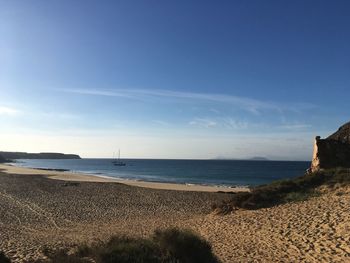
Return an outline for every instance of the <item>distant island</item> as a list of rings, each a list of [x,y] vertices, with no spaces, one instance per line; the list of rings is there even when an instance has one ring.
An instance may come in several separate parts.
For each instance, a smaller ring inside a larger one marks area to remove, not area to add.
[[[20,152],[8,152],[0,151],[0,156],[1,156],[5,159],[9,160],[18,159],[81,159],[80,155],[72,154],[57,153],[51,152],[34,153]]]
[[[269,161],[269,159],[264,157],[262,157],[256,156],[258,157],[253,157],[247,160],[258,161]]]
[[[271,161],[268,158],[264,157],[257,156],[255,157],[244,159],[231,158],[227,157],[222,157],[220,156],[214,159],[215,160],[226,160],[243,161]]]

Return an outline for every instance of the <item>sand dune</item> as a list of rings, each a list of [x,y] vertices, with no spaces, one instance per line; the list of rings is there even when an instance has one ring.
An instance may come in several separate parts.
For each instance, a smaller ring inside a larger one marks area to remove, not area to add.
[[[213,244],[215,252],[219,255],[224,262],[250,262],[254,261],[261,262],[350,262],[350,188],[335,190],[335,192],[331,191],[319,197],[313,198],[307,201],[283,205],[271,208],[252,211],[239,211],[227,216],[221,216],[209,215],[190,224]]]

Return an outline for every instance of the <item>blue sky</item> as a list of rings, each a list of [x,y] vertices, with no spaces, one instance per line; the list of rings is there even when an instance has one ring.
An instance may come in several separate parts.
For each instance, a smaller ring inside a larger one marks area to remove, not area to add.
[[[311,159],[312,143],[315,135],[326,136],[349,119],[350,51],[350,3],[346,1],[92,1],[0,1],[0,148],[6,150],[75,152],[87,157],[108,157],[120,147],[125,157],[174,158],[247,158],[259,155],[273,159],[306,160]]]

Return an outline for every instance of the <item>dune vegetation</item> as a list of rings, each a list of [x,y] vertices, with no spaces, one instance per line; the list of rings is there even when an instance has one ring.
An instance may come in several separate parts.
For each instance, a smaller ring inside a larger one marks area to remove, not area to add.
[[[10,259],[2,252],[0,250],[0,263],[11,263]]]
[[[210,244],[205,240],[190,230],[180,230],[176,228],[170,228],[168,229],[155,231],[153,235],[148,238],[133,238],[126,236],[114,236],[105,242],[100,241],[89,245],[85,244],[78,246],[73,252],[68,249],[44,249],[43,253],[48,258],[35,261],[35,263],[83,263],[87,262],[106,263],[116,262],[120,263],[135,262],[135,263],[142,262],[158,263],[165,262],[188,263],[215,263],[219,261],[212,252]]]
[[[340,168],[324,170],[304,175],[296,178],[272,182],[271,184],[263,185],[252,188],[250,192],[244,192],[232,194],[229,199],[224,200],[220,203],[214,203],[213,208],[218,214],[227,214],[239,208],[252,210],[253,209],[266,208],[285,203],[292,202],[303,201],[307,199],[321,194],[320,187],[325,186],[330,187],[346,185],[350,184],[350,169]]]

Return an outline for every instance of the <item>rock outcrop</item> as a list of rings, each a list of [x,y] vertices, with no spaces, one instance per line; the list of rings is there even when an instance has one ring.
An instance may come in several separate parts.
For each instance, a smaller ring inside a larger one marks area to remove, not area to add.
[[[318,135],[315,139],[313,155],[310,171],[312,172],[317,171],[322,169],[326,169],[338,167],[343,167],[350,168],[350,122],[340,127],[337,132],[336,132],[325,139],[321,139]]]
[[[349,144],[350,144],[350,121],[339,128],[338,131],[331,135],[326,139],[330,140],[334,140]]]

